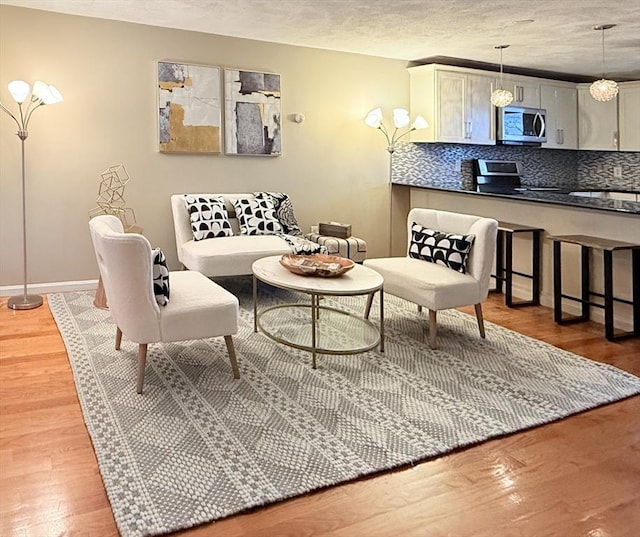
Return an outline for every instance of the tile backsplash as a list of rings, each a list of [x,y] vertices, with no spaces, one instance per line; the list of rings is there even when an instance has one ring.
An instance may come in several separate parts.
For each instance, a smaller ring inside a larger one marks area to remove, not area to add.
[[[392,181],[397,183],[467,189],[473,188],[474,176],[472,161],[477,158],[521,161],[523,169],[522,183],[529,186],[554,187],[573,189],[611,189],[640,191],[640,152],[606,152],[544,149],[524,146],[492,146],[434,143],[405,143],[399,144],[392,156]],[[620,168],[621,178],[614,177],[614,168]]]

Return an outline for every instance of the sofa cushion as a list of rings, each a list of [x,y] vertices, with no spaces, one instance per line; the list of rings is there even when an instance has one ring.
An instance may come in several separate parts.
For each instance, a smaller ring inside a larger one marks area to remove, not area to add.
[[[160,248],[156,248],[151,251],[153,278],[153,287],[155,298],[159,306],[166,306],[169,302],[170,295],[169,276],[169,271],[166,262],[166,258],[163,252]]]
[[[286,193],[276,192],[254,192],[256,199],[270,199],[274,206],[276,212],[276,216],[283,228],[283,233],[295,236],[302,235],[302,231],[297,222],[294,212],[292,203],[289,197]]]
[[[282,227],[276,216],[274,205],[270,199],[242,198],[232,200],[238,220],[240,225],[241,235],[269,235],[282,233]]]
[[[218,196],[196,195],[185,194],[184,198],[190,218],[193,237],[196,241],[212,238],[230,236],[233,234],[227,211],[222,197]]]
[[[454,234],[428,228],[414,222],[411,227],[411,239],[409,251],[409,257],[439,264],[461,273],[465,273],[467,260],[475,238],[474,234]]]

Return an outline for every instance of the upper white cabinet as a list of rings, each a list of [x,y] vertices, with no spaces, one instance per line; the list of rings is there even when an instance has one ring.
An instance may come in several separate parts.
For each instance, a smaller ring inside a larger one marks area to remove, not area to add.
[[[540,106],[547,111],[546,116],[546,126],[547,142],[542,145],[543,148],[562,149],[578,149],[578,115],[577,92],[575,84],[549,81],[545,81],[540,84]]]
[[[430,128],[411,132],[411,140],[415,142],[445,142],[490,145],[495,145],[495,112],[490,100],[494,79],[494,73],[480,74],[476,71],[460,68],[430,64],[410,68],[411,116],[421,115],[429,122]]]
[[[513,98],[512,106],[518,106],[536,108],[540,108],[540,98],[541,92],[539,79],[531,77],[511,75],[506,75],[504,78],[504,88],[512,92]]]
[[[577,88],[578,92],[578,125],[579,129],[578,148],[584,150],[597,150],[614,151],[618,150],[618,98],[605,102],[595,101],[589,91],[589,84],[579,84]]]
[[[632,82],[624,82],[619,84],[618,105],[619,133],[619,147],[620,151],[640,151],[640,81],[634,81]]]

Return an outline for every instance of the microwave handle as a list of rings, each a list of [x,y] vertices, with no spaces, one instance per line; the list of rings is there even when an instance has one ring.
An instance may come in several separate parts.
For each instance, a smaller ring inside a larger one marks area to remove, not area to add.
[[[541,124],[541,128],[539,134],[536,136],[541,139],[544,135],[546,126],[544,118],[538,111],[535,115],[534,123],[535,125],[535,121],[539,119]]]

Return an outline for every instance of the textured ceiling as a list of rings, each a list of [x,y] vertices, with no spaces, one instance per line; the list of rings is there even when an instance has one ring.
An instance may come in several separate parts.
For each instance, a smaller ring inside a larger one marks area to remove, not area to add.
[[[593,25],[610,23],[618,25],[605,33],[607,75],[618,80],[640,78],[640,0],[287,0],[0,0],[2,4],[223,35],[414,61],[435,56],[443,56],[496,64],[500,54],[492,47],[499,44],[511,44],[504,52],[505,65],[595,77],[600,77],[603,73],[601,32],[592,30]]]

